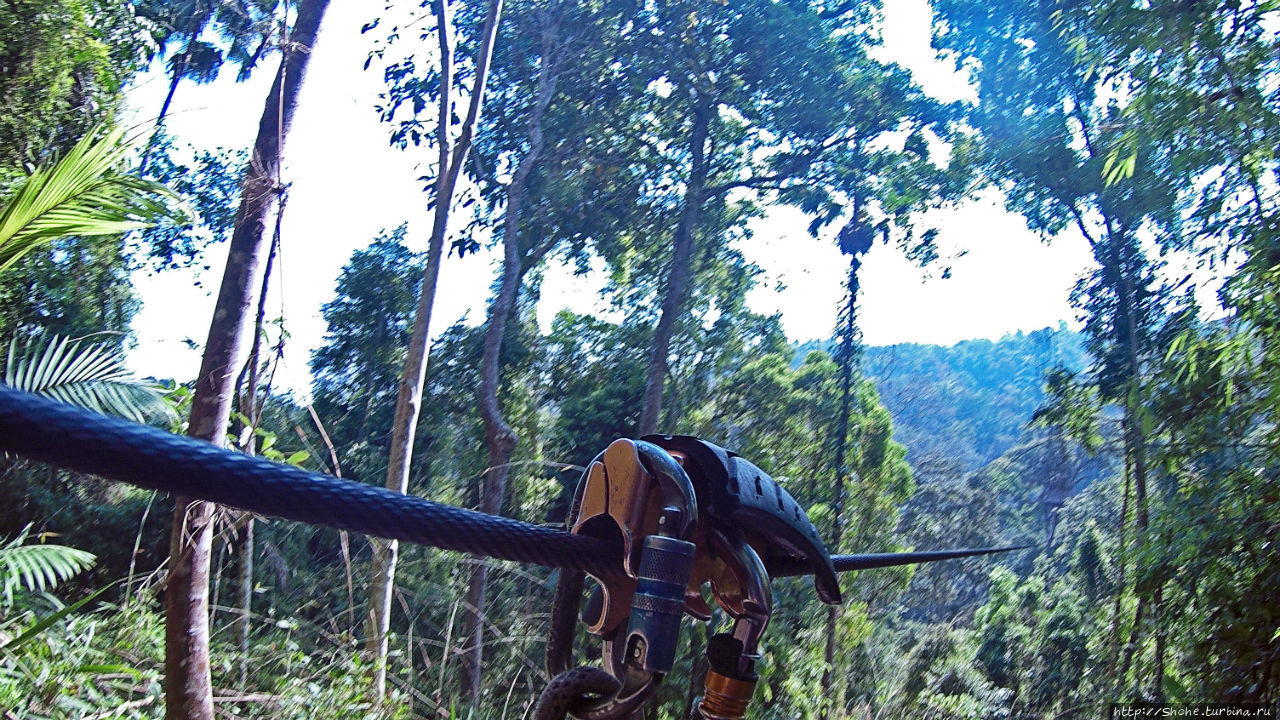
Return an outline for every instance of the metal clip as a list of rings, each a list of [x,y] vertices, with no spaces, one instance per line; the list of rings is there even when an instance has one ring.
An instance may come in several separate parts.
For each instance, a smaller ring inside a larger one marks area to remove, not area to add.
[[[616,684],[614,692],[592,697],[605,683],[599,674],[567,669],[572,642],[570,614],[581,600],[581,576],[562,575],[557,593],[552,642],[548,642],[548,666],[556,675],[535,712],[535,718],[559,718],[568,713],[581,720],[625,720],[645,703],[674,664],[686,590],[689,585],[696,548],[691,539],[699,517],[694,487],[684,469],[664,450],[648,442],[623,439],[614,442],[592,462],[576,492],[569,523],[573,532],[620,540],[623,548],[623,575],[596,578],[600,588],[582,617],[589,630],[603,638],[605,664]]]
[[[630,614],[641,573],[645,539],[653,535],[688,541],[698,520],[697,504],[692,484],[685,472],[667,452],[647,442],[621,439],[614,442],[592,462],[577,492],[571,526],[572,532],[603,537],[621,537],[625,577],[599,578],[603,603],[598,614],[584,619],[590,632],[603,636],[610,636]],[[686,574],[681,587],[689,581]]]
[[[712,529],[708,534],[711,553],[710,561],[703,566],[706,577],[711,583],[717,603],[735,622],[732,634],[723,633],[715,635],[708,644],[707,657],[710,665],[705,681],[705,692],[697,710],[705,720],[739,720],[744,717],[759,676],[755,672],[760,640],[771,618],[772,600],[768,575],[758,555],[738,534]]]

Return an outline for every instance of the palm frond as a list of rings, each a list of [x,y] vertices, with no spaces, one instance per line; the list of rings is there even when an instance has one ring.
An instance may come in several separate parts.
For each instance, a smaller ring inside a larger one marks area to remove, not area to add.
[[[157,386],[137,380],[125,367],[123,355],[113,347],[54,335],[35,338],[22,345],[16,338],[10,341],[0,381],[12,387],[106,414],[115,414],[140,422],[159,416],[171,419],[174,413]]]
[[[131,146],[123,140],[123,130],[116,129],[104,133],[92,131],[52,166],[39,168],[22,183],[0,212],[0,272],[36,248],[62,237],[114,234],[152,226],[167,220],[182,223],[189,222],[190,214],[174,193],[161,184],[117,171]]]
[[[96,559],[94,555],[85,551],[60,545],[44,544],[24,545],[31,526],[27,526],[18,536],[0,548],[0,592],[6,607],[12,604],[14,591],[21,586],[31,591],[44,591],[53,589],[59,584],[92,565]]]

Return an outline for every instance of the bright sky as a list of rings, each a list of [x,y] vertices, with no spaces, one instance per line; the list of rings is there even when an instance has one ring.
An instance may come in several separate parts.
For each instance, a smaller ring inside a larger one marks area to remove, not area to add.
[[[424,249],[430,221],[415,164],[427,159],[428,150],[402,152],[387,146],[387,126],[379,123],[373,106],[382,87],[380,72],[361,70],[371,40],[358,31],[380,6],[352,2],[331,4],[312,62],[287,148],[285,180],[293,183],[282,232],[281,273],[271,292],[290,336],[276,385],[305,394],[309,388],[308,358],[326,331],[319,308],[333,296],[336,278],[353,251],[370,243],[380,230],[408,222],[411,248]],[[1034,330],[1075,319],[1067,300],[1070,288],[1091,259],[1082,239],[1069,233],[1047,245],[1018,217],[1004,211],[997,195],[986,195],[954,209],[934,212],[924,221],[941,229],[939,244],[953,277],[928,279],[896,249],[878,244],[864,262],[860,319],[866,343],[877,345],[911,342],[950,344],[966,338],[997,338],[1009,332]],[[829,337],[834,326],[847,264],[832,241],[809,238],[804,215],[791,208],[775,208],[753,226],[754,234],[740,249],[765,272],[748,301],[757,312],[780,313],[787,335],[797,341]],[[204,273],[178,272],[135,278],[143,306],[134,323],[138,344],[129,361],[139,375],[191,379],[198,369],[200,354],[184,341],[205,339],[226,250],[224,246],[211,250],[205,262],[213,269]],[[237,85],[230,74],[210,86],[180,85],[167,126],[179,141],[206,148],[251,146],[275,58],[254,79]],[[928,0],[897,0],[885,3],[884,56],[909,68],[927,92],[945,99],[964,98],[972,91],[930,47]],[[431,331],[436,334],[462,318],[475,325],[482,321],[499,254],[484,252],[464,258],[449,257],[442,270]],[[574,277],[568,267],[548,270],[538,311],[543,325],[563,306],[583,313],[600,309],[600,276]],[[154,117],[166,89],[163,75],[153,72],[143,76],[129,98],[140,123]]]

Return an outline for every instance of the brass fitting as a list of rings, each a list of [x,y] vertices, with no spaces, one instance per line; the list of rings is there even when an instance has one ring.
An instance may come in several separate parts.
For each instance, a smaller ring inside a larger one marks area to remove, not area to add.
[[[705,680],[705,693],[698,707],[699,713],[704,720],[740,720],[744,718],[757,681],[753,679],[749,680],[735,679],[719,673],[714,670],[709,670]]]

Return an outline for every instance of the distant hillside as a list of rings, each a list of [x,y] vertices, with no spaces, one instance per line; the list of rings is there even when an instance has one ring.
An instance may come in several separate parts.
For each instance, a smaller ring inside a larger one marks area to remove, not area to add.
[[[883,401],[894,417],[896,439],[908,447],[908,457],[921,480],[933,475],[973,471],[996,459],[1016,444],[1043,397],[1043,373],[1058,363],[1077,370],[1084,367],[1087,361],[1079,334],[1062,327],[1008,335],[998,341],[968,340],[949,346],[910,344],[865,348],[862,364],[864,374],[874,379]],[[829,350],[830,342],[811,342],[798,346],[797,361],[813,350]]]

